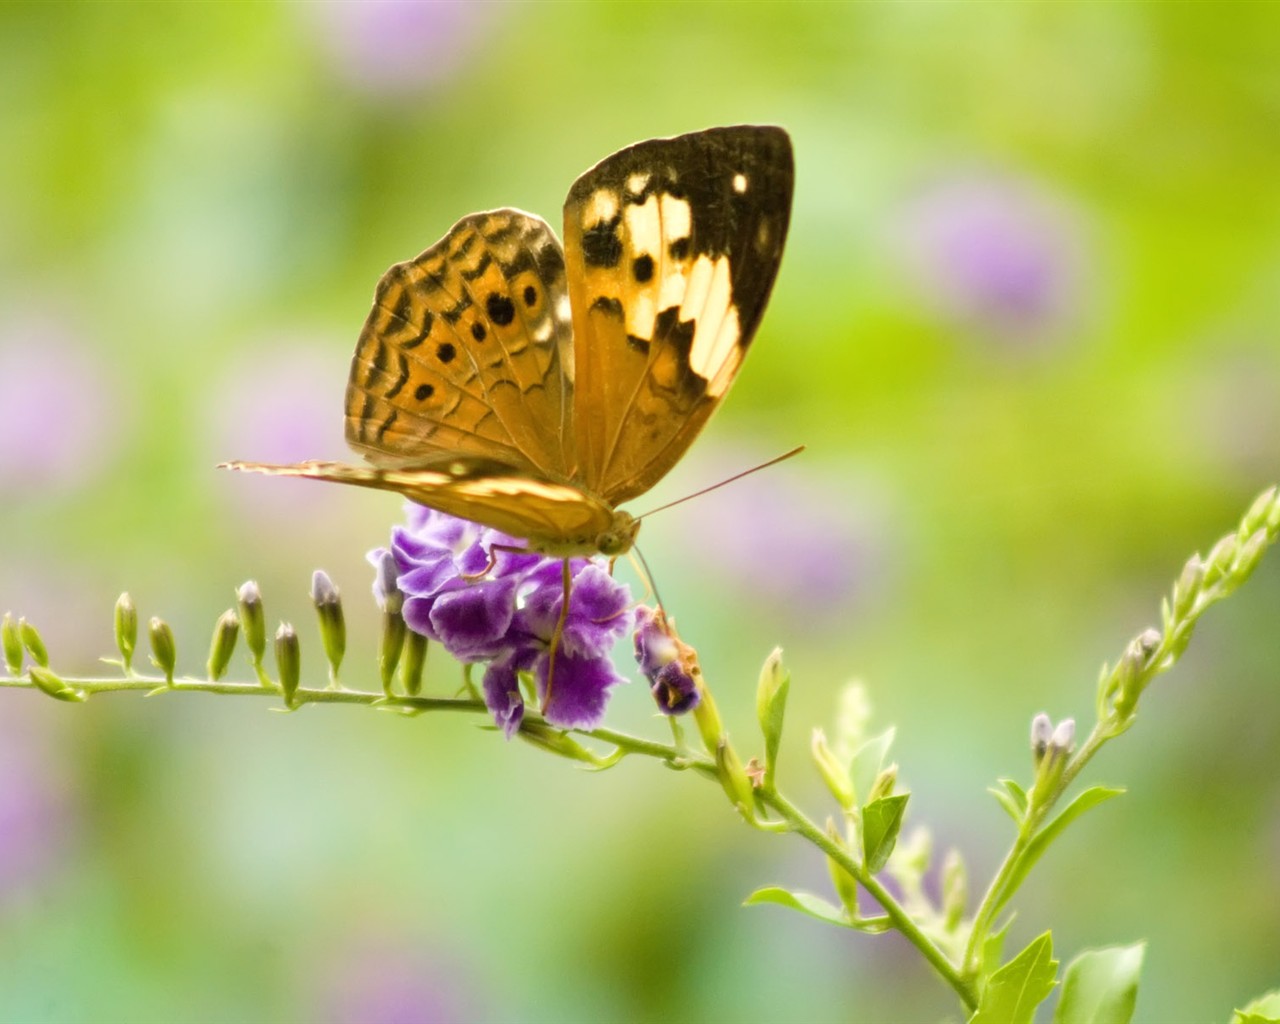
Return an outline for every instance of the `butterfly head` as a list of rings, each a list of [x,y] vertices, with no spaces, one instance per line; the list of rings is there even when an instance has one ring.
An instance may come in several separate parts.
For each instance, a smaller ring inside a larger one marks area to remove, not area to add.
[[[607,557],[616,557],[629,551],[633,546],[640,527],[640,520],[624,511],[615,510],[610,528],[596,537],[596,546],[599,553]]]

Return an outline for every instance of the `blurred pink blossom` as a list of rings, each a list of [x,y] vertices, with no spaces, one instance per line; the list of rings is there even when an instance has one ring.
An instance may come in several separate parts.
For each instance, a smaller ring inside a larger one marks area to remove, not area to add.
[[[1084,296],[1084,245],[1082,224],[1066,203],[1018,177],[989,173],[965,173],[938,179],[908,199],[896,228],[896,245],[915,286],[945,316],[1000,337],[1023,339],[1051,332],[1075,319]]]
[[[375,94],[410,93],[445,82],[467,64],[471,53],[502,4],[469,0],[345,0],[338,2],[303,4],[298,9],[312,20],[321,46],[333,60],[334,70],[356,89]]]
[[[449,1024],[478,1018],[477,1008],[464,987],[463,974],[448,956],[404,947],[387,941],[376,943],[366,940],[353,951],[345,951],[340,960],[324,974],[315,1019],[328,1024]]]
[[[67,845],[72,825],[68,786],[55,718],[64,711],[36,694],[9,691],[0,696],[4,706],[0,713],[0,893],[12,897],[36,886],[57,861]]]
[[[109,467],[124,432],[119,420],[129,403],[121,383],[70,326],[51,316],[33,314],[0,323],[0,491],[13,495],[52,488],[77,488]]]

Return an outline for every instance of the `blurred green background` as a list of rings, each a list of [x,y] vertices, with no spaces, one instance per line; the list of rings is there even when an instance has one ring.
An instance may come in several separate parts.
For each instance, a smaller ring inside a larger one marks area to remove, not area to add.
[[[739,121],[782,123],[794,135],[798,177],[789,249],[753,354],[724,410],[653,498],[673,498],[802,442],[803,458],[652,521],[644,550],[741,746],[752,750],[757,666],[780,643],[795,674],[782,780],[815,811],[826,803],[805,756],[811,726],[830,724],[844,683],[864,679],[883,723],[893,722],[913,819],[968,856],[977,886],[993,869],[1011,829],[984,787],[1000,775],[1028,777],[1027,727],[1035,711],[1090,720],[1097,667],[1157,616],[1157,601],[1189,553],[1212,543],[1280,472],[1280,15],[1272,4],[370,4],[3,4],[0,16],[0,604],[42,627],[58,668],[88,672],[111,649],[110,608],[121,589],[175,626],[183,670],[202,672],[210,627],[244,578],[262,582],[269,617],[299,624],[306,668],[320,672],[308,579],[322,565],[344,590],[353,640],[346,681],[370,687],[375,616],[365,555],[401,516],[395,497],[214,472],[217,460],[342,456],[341,401],[347,365],[377,277],[474,210],[514,204],[557,221],[568,183],[594,161],[635,140]],[[251,699],[105,697],[77,707],[0,692],[0,1019],[16,1021],[850,1021],[955,1019],[955,1002],[902,941],[844,934],[774,908],[740,909],[740,899],[763,883],[826,891],[825,868],[806,846],[744,829],[715,788],[639,760],[595,776],[454,718],[401,719],[338,707],[282,716]],[[1276,684],[1280,559],[1272,555],[1244,591],[1205,620],[1185,661],[1147,695],[1138,727],[1096,762],[1089,779],[1131,787],[1056,846],[1024,891],[1012,943],[1054,927],[1058,953],[1149,938],[1140,1021],[1216,1021],[1280,980],[1280,692]],[[609,723],[662,737],[643,685],[616,694]],[[437,655],[428,684],[447,692],[458,670]]]

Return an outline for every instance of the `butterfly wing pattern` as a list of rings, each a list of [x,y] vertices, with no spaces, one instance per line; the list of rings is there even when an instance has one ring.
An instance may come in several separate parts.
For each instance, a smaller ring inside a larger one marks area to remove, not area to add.
[[[781,128],[738,125],[638,143],[607,158],[575,181],[564,204],[565,248],[543,220],[510,208],[467,216],[417,259],[395,265],[381,278],[353,358],[345,403],[347,440],[372,466],[312,461],[284,467],[233,461],[228,468],[321,479],[396,491],[422,504],[526,539],[531,549],[557,555],[619,553],[629,547],[638,524],[616,506],[648,489],[676,463],[726,393],[755,332],[777,273],[789,219],[794,172],[789,138]]]

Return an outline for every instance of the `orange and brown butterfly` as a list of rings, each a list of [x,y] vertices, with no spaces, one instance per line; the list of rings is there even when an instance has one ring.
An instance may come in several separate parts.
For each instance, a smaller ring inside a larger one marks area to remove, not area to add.
[[[790,138],[777,126],[732,126],[637,143],[604,159],[573,183],[564,206],[564,247],[543,219],[511,208],[469,215],[416,259],[392,266],[380,280],[352,362],[345,400],[346,439],[371,466],[312,461],[287,466],[233,461],[226,468],[325,480],[396,491],[422,504],[526,540],[529,549],[552,556],[617,555],[630,549],[640,523],[618,506],[650,489],[678,461],[725,395],[755,334],[777,273],[789,222],[794,174]]]

